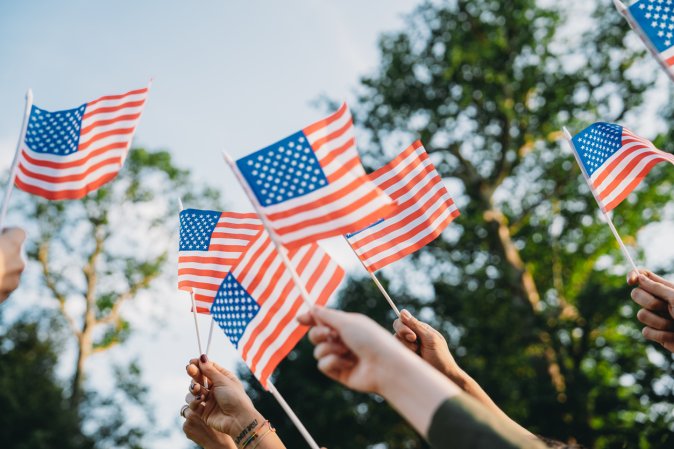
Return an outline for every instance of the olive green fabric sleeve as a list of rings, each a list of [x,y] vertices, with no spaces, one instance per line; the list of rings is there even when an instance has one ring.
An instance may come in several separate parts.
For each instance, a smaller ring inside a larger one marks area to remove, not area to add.
[[[433,449],[546,449],[546,445],[535,437],[524,435],[495,415],[469,396],[462,394],[444,401],[438,408],[433,416],[432,421],[427,433],[427,439]]]

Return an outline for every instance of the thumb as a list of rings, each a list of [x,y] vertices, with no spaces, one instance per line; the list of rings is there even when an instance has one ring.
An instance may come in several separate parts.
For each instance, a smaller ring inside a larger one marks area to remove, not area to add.
[[[414,332],[422,341],[430,336],[430,332],[429,327],[426,323],[422,322],[414,317],[409,311],[403,310],[401,313],[401,318],[402,322]]]
[[[312,313],[317,320],[322,324],[329,326],[338,331],[349,322],[349,313],[333,309],[322,307],[315,307],[312,309]]]

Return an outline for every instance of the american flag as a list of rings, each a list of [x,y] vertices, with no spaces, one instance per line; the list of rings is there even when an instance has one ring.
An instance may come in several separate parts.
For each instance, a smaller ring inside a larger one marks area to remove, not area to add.
[[[32,105],[25,137],[21,149],[15,185],[27,192],[52,200],[79,199],[113,179],[122,167],[147,98],[148,88],[143,88],[120,95],[105,96],[72,109],[51,112]]]
[[[630,194],[653,167],[658,163],[667,161],[674,164],[674,155],[659,150],[649,141],[638,136],[620,125],[600,122],[593,124],[574,136],[572,140],[577,154],[596,194],[605,211],[609,211],[613,209]]]
[[[449,194],[421,142],[417,141],[406,149],[388,164],[369,175],[370,179],[396,202],[396,210],[385,218],[360,231],[347,235],[347,239],[367,269],[373,272],[414,252],[426,245],[439,236],[442,232],[460,213]]]
[[[379,217],[387,215],[392,209],[392,201],[379,189],[368,180],[357,153],[352,118],[347,106],[343,104],[337,112],[267,147],[240,159],[236,162],[238,169],[255,196],[262,210],[280,241],[289,248],[296,247],[321,239],[350,232],[368,225]]]
[[[668,72],[670,76],[674,76],[674,0],[640,0],[632,4],[628,9],[628,19],[646,45]]]
[[[261,231],[245,251],[239,261],[222,282],[216,294],[211,310],[212,316],[239,352],[247,365],[265,388],[269,377],[275,368],[292,349],[308,330],[307,326],[301,326],[295,318],[305,306],[300,293],[266,231]],[[325,305],[343,279],[344,272],[315,242],[288,252],[288,256],[311,297],[312,301],[319,305]]]
[[[180,213],[179,251],[178,266],[178,287],[182,290],[194,292],[198,312],[208,314],[215,295],[224,279],[247,247],[264,228],[256,214],[250,213],[221,212],[208,210],[186,209]]]

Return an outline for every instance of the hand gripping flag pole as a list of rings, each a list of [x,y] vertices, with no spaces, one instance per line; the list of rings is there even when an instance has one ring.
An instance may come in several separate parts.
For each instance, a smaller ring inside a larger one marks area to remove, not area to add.
[[[14,186],[18,168],[19,158],[21,147],[25,137],[27,129],[27,126],[33,102],[33,94],[31,89],[28,89],[25,98],[25,107],[23,121],[18,140],[16,150],[10,171],[4,194],[2,205],[0,211],[0,229],[1,231],[7,211],[10,199]]]
[[[593,195],[593,196],[607,223],[618,243],[625,257],[634,270],[639,271],[635,263],[623,241],[613,223],[610,215],[606,210],[599,198],[597,193],[593,186],[591,181],[579,156],[576,148],[573,142],[571,134],[566,127],[563,127],[564,136],[567,141],[578,164],[585,180]]]
[[[253,194],[250,190],[247,184],[242,178],[242,176],[232,158],[223,150],[223,157],[226,163],[228,164],[262,222],[272,241],[286,268],[289,272],[301,294],[303,300],[309,308],[313,308],[313,303],[310,298],[309,294],[301,280],[296,270],[290,261],[268,220],[264,213],[261,211],[260,207]]]
[[[205,354],[202,350],[201,340],[199,326],[197,316],[197,307],[193,290],[191,290],[190,295],[192,307],[192,311],[194,322],[199,354]],[[207,346],[207,352],[210,345],[210,339],[212,334],[213,328],[213,322],[211,322],[211,327],[209,333],[209,342]],[[184,207],[181,199],[178,197],[179,207],[180,211],[184,211]],[[204,385],[207,389],[208,385],[208,381],[204,378]]]

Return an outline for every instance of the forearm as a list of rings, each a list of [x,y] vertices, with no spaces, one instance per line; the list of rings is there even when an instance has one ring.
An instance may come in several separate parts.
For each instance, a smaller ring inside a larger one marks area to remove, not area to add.
[[[506,413],[502,411],[490,397],[475,380],[462,370],[448,377],[455,383],[466,393],[475,399],[489,410],[510,424],[516,430],[526,436],[534,437],[534,435],[529,431],[510,418]]]
[[[265,420],[259,412],[255,411],[255,414],[250,414],[248,418],[243,420],[239,419],[236,426],[233,430],[232,440],[236,443],[236,447],[248,449],[254,447],[257,449],[285,449],[285,446],[277,434],[271,423]]]

